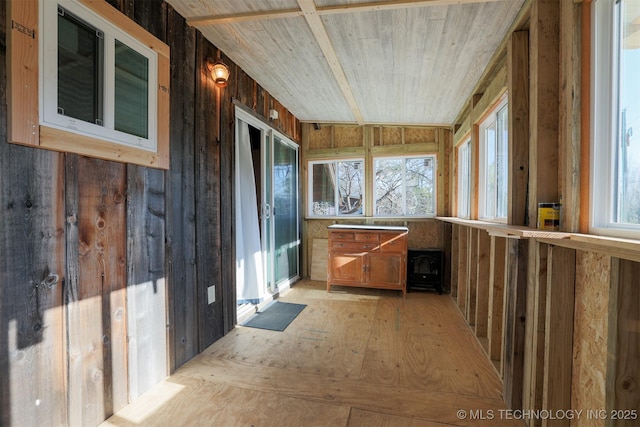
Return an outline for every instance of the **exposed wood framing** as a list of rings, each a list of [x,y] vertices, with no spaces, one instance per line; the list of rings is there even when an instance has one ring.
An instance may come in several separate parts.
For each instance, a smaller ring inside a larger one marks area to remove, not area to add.
[[[582,5],[568,2],[560,2],[560,92],[559,115],[560,124],[559,141],[559,169],[560,195],[563,205],[561,213],[561,222],[563,230],[570,231],[579,231],[580,213],[580,197],[581,119],[581,110],[582,94],[580,89],[581,81],[581,66],[580,62],[581,42],[581,11]]]
[[[502,377],[502,370],[500,366],[501,360],[503,340],[503,316],[504,302],[505,274],[506,270],[505,261],[505,256],[506,242],[504,238],[492,236],[490,237],[489,278],[488,324],[488,354],[493,363],[497,365],[497,369]]]
[[[573,331],[575,291],[575,268],[576,254],[574,250],[560,247],[548,246],[548,267],[545,323],[543,397],[543,408],[554,413],[561,410],[565,411],[571,409],[571,399],[573,340]],[[542,419],[542,426],[546,427],[566,425],[567,420],[555,419]]]
[[[503,361],[504,365],[503,382],[503,397],[508,407],[514,409],[522,409],[522,393],[524,361],[524,341],[526,313],[526,290],[527,272],[528,242],[525,240],[507,239],[507,279],[505,291],[505,306],[504,333],[505,339],[503,349]]]
[[[559,77],[558,73],[559,61],[558,47],[559,43],[559,2],[555,0],[537,0],[532,4],[530,26],[530,65],[531,69],[530,80],[531,93],[530,100],[529,186],[528,203],[528,224],[532,225],[536,223],[538,202],[558,202],[558,156],[559,112]]]
[[[590,225],[589,223],[590,217],[589,213],[590,203],[590,147],[591,131],[590,133],[591,113],[591,69],[591,0],[582,2],[581,15],[581,40],[580,63],[580,92],[581,96],[580,111],[580,175],[579,180],[580,186],[579,203],[579,231],[583,233],[588,233]]]
[[[528,31],[517,31],[512,34],[508,49],[508,91],[509,135],[508,152],[509,172],[508,223],[516,225],[526,225],[527,190],[529,175],[529,38]]]
[[[460,254],[459,245],[459,240],[460,228],[462,227],[456,224],[452,224],[452,236],[451,247],[452,249],[450,259],[449,257],[450,262],[446,260],[447,264],[450,264],[451,270],[451,287],[450,291],[452,298],[457,300],[458,292],[459,272],[460,261],[459,258]]]
[[[524,362],[525,368],[523,386],[523,409],[530,410],[541,410],[543,406],[542,398],[545,351],[546,311],[547,293],[547,268],[548,246],[532,239],[529,243],[529,271],[527,285],[527,321],[525,329],[525,358]],[[541,426],[542,419],[530,419],[528,427]]]
[[[477,274],[478,258],[478,233],[482,231],[474,227],[469,229],[468,252],[467,285],[467,292],[465,312],[465,316],[469,325],[473,329],[475,329],[476,315],[477,284],[479,279]]]
[[[471,182],[469,191],[470,195],[469,205],[470,219],[479,219],[479,160],[479,150],[480,146],[479,144],[480,136],[477,112],[474,107],[472,108],[470,122],[471,120],[470,165],[470,178]],[[481,98],[481,95],[477,95],[472,98],[472,106],[475,107]]]
[[[640,406],[640,391],[637,386],[640,376],[640,328],[638,328],[638,306],[640,302],[640,289],[637,285],[637,281],[640,276],[640,263],[623,260],[616,260],[612,263],[611,286],[609,305],[609,320],[608,343],[607,382],[606,409],[609,415],[613,411],[636,411]],[[637,420],[629,416],[622,420],[607,419],[606,426],[632,426],[637,425]],[[615,414],[626,414],[624,412]]]
[[[491,247],[491,238],[487,232],[483,230],[477,230],[477,264],[475,276],[477,277],[476,290],[475,325],[475,333],[478,338],[488,346],[487,338],[489,311],[489,295],[490,291],[489,287],[490,279],[490,262],[489,262]]]
[[[469,246],[470,238],[469,238],[471,230],[469,227],[460,227],[458,238],[458,270],[457,293],[457,305],[465,316],[467,312],[469,280],[469,271],[470,267],[469,260]]]

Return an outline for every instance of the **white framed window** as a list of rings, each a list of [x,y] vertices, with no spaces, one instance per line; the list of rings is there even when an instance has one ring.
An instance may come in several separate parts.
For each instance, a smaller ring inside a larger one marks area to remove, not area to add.
[[[157,110],[158,62],[157,53],[137,40],[90,9],[72,0],[40,0],[40,23],[44,37],[40,37],[40,123],[56,129],[154,152],[158,150],[157,139]]]
[[[436,159],[434,155],[424,156],[378,157],[373,159],[374,165],[374,216],[395,217],[409,216],[416,217],[431,217],[435,215],[436,197]]]
[[[637,75],[640,63],[640,4],[633,0],[597,0],[593,7],[594,29],[592,33],[592,69],[591,190],[591,232],[615,236],[640,238],[640,139],[633,133],[640,128],[640,85]]]
[[[310,161],[308,169],[308,217],[358,216],[364,216],[364,158],[351,159]]]
[[[470,218],[471,174],[471,142],[469,138],[459,146],[457,150],[458,155],[457,164],[457,216],[463,218]]]
[[[507,202],[508,192],[508,113],[506,92],[480,125],[479,132],[479,184],[478,189],[479,217],[486,220],[502,222],[506,222],[508,206]]]

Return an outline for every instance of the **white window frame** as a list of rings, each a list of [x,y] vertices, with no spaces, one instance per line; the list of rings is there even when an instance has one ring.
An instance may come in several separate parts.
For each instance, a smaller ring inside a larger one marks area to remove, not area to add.
[[[349,218],[365,217],[365,206],[367,189],[366,186],[366,163],[364,157],[356,157],[354,158],[344,158],[317,160],[309,161],[308,163],[307,202],[307,218],[328,218],[332,217]],[[339,191],[338,178],[337,174],[340,169],[336,168],[336,173],[335,180],[336,184],[334,188],[334,203],[336,210],[333,214],[322,215],[318,214],[314,214],[313,203],[313,165],[320,164],[339,163],[342,162],[361,162],[363,167],[362,174],[362,199],[360,213],[346,214],[341,214],[339,207]]]
[[[471,208],[471,140],[472,139],[468,138],[458,146],[457,153],[458,153],[457,166],[457,216],[461,218],[470,218]]]
[[[40,124],[57,129],[148,151],[156,152],[158,148],[158,128],[157,124],[158,106],[157,94],[158,80],[158,62],[157,53],[88,8],[73,0],[40,0],[39,15],[40,27],[44,36],[39,38],[40,90],[39,94],[40,114]],[[59,114],[57,109],[58,51],[58,5],[104,33],[104,118],[102,126]],[[114,129],[115,83],[115,43],[116,39],[148,59],[148,101],[147,139],[123,132]]]
[[[479,129],[479,151],[478,174],[478,217],[483,220],[503,223],[507,223],[507,216],[488,215],[486,210],[487,194],[486,190],[488,186],[487,167],[487,158],[488,154],[486,144],[486,129],[494,123],[498,126],[497,114],[507,105],[508,98],[505,92],[496,104],[480,124]],[[508,156],[508,141],[502,141],[505,146],[505,156]],[[497,206],[498,202],[496,195],[496,212],[498,208]],[[503,184],[508,187],[508,181]],[[496,129],[496,135],[500,134]],[[496,181],[496,186],[499,184]]]
[[[406,163],[402,162],[403,174],[403,187],[402,200],[403,215],[384,215],[376,214],[377,210],[376,201],[376,182],[375,178],[371,188],[373,200],[373,217],[382,218],[432,218],[436,216],[437,208],[437,156],[434,154],[430,154],[426,155],[415,155],[393,156],[375,156],[372,158],[373,162],[373,176],[376,177],[376,160],[395,160],[418,159],[432,159],[433,179],[433,211],[421,214],[417,214],[409,215],[406,213],[407,209],[406,204],[406,192],[405,188],[406,178]]]
[[[615,189],[617,178],[614,171],[617,160],[615,153],[618,139],[618,96],[619,56],[616,48],[617,34],[620,24],[619,8],[615,0],[595,0],[592,9],[592,19],[593,27],[591,43],[592,47],[591,64],[592,75],[591,88],[591,171],[590,233],[617,237],[640,238],[640,225],[618,223],[615,217]]]

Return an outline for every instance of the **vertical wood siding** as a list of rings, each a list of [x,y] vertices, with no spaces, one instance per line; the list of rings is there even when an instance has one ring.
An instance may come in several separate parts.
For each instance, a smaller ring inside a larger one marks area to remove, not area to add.
[[[266,119],[269,109],[277,109],[280,119],[269,123],[297,142],[300,138],[300,122],[222,53],[222,58],[230,67],[232,76],[226,89],[215,88],[205,72],[205,58],[218,56],[218,51],[167,4],[159,0],[105,0],[171,46],[170,169],[165,171],[7,144],[6,75],[6,0],[0,2],[0,425],[96,425],[235,327],[235,273],[233,228],[234,102],[241,102]],[[216,285],[216,302],[208,304],[206,288]]]

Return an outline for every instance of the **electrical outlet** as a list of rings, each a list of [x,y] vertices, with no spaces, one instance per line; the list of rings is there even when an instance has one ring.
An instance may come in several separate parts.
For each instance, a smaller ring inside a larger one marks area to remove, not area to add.
[[[214,303],[216,299],[215,296],[215,285],[213,285],[208,287],[208,304],[210,304]]]

